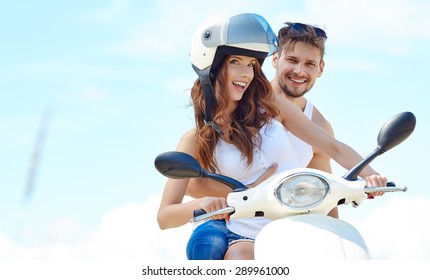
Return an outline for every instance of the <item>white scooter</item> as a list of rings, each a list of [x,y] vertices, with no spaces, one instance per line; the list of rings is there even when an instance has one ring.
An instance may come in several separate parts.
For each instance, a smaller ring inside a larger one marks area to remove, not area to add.
[[[359,232],[350,224],[340,219],[335,219],[326,215],[330,210],[339,205],[351,205],[355,208],[373,192],[387,192],[406,191],[406,187],[396,187],[392,182],[386,187],[367,188],[364,180],[357,177],[361,170],[375,158],[399,144],[413,132],[416,122],[415,115],[409,112],[403,112],[393,117],[384,124],[379,133],[377,140],[378,144],[377,148],[344,176],[340,177],[319,170],[307,168],[293,169],[275,174],[257,186],[250,189],[234,179],[218,174],[211,173],[203,169],[196,159],[187,154],[175,151],[161,154],[155,159],[155,165],[158,171],[169,178],[182,178],[205,177],[221,182],[233,189],[227,198],[228,207],[217,211],[206,213],[202,210],[191,222],[199,221],[221,213],[229,213],[232,219],[239,218],[264,217],[272,220],[258,234],[255,241],[255,259],[270,260],[279,260],[283,259],[302,260],[369,259],[370,255],[365,242]]]

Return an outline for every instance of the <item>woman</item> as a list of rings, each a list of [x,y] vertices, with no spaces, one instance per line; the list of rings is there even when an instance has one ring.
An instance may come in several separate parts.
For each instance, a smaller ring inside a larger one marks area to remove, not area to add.
[[[193,67],[199,76],[193,87],[191,92],[195,115],[196,127],[185,133],[175,149],[189,154],[197,159],[205,169],[232,177],[246,185],[251,184],[267,170],[272,164],[277,163],[279,172],[299,166],[288,140],[285,127],[306,142],[323,150],[345,168],[350,168],[363,158],[348,146],[336,140],[311,121],[292,103],[274,95],[269,82],[262,72],[261,65],[266,57],[276,50],[276,36],[265,19],[255,14],[239,14],[211,19],[203,24],[194,37],[190,54]],[[252,240],[267,220],[257,218],[232,220],[225,224],[226,215],[218,215],[210,221],[197,226],[188,244],[187,253],[189,259],[202,259],[207,243],[216,247],[209,250],[215,259],[222,259],[224,255],[228,259],[253,259],[253,245]],[[204,197],[186,203],[182,203],[189,179],[168,179],[163,194],[157,218],[161,229],[180,226],[188,222],[193,215],[194,210],[202,209],[208,212],[227,207],[225,198],[215,197]],[[368,166],[361,173],[370,186],[386,185],[386,178],[374,174],[378,174]],[[281,101],[283,108],[280,113],[274,105]],[[198,240],[195,236],[204,236],[203,240]],[[194,234],[202,230],[205,234]]]

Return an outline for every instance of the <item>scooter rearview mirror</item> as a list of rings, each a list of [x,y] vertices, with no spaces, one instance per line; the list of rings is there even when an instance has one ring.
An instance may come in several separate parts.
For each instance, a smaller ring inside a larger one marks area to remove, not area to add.
[[[386,122],[383,126],[380,131],[377,139],[378,147],[382,152],[381,154],[391,149],[401,143],[411,135],[415,128],[416,124],[416,119],[414,114],[410,112],[404,112],[394,116]]]
[[[384,124],[380,130],[377,140],[378,146],[375,150],[347,173],[344,177],[347,180],[352,181],[356,180],[358,175],[362,170],[366,166],[373,160],[378,156],[391,149],[401,143],[411,135],[415,128],[416,124],[416,118],[414,114],[410,112],[403,112],[394,116],[384,123]]]
[[[242,191],[248,189],[242,183],[232,178],[222,175],[209,172],[202,168],[199,162],[193,157],[188,154],[182,152],[176,151],[171,151],[160,154],[156,158],[154,164],[157,170],[163,175],[169,178],[176,179],[193,178],[202,177],[209,178],[216,181],[220,182],[226,185],[235,191]]]
[[[193,178],[205,176],[204,175],[205,172],[197,160],[188,154],[182,152],[174,151],[163,153],[157,156],[154,163],[157,170],[163,175],[169,178],[177,179],[186,178]]]

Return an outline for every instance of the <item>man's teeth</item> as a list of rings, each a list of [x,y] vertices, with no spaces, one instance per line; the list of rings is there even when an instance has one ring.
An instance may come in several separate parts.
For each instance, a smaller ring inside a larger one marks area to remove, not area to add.
[[[303,83],[306,81],[304,80],[291,78],[292,81],[298,83]]]
[[[246,83],[244,82],[233,82],[233,84],[238,85],[244,87],[246,86]]]

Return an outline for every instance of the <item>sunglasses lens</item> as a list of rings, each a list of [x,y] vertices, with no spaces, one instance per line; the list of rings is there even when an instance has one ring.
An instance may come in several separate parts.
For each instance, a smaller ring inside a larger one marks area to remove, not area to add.
[[[290,25],[290,28],[298,32],[305,32],[307,28],[308,25],[300,23],[294,23]],[[318,37],[327,38],[325,31],[320,28],[311,26],[309,27],[312,27],[315,32],[315,33]]]
[[[327,38],[325,31],[319,28],[315,27],[314,26],[314,30],[317,36],[320,37]]]
[[[294,30],[300,32],[305,32],[306,30],[306,25],[301,23],[293,23],[290,27]]]

